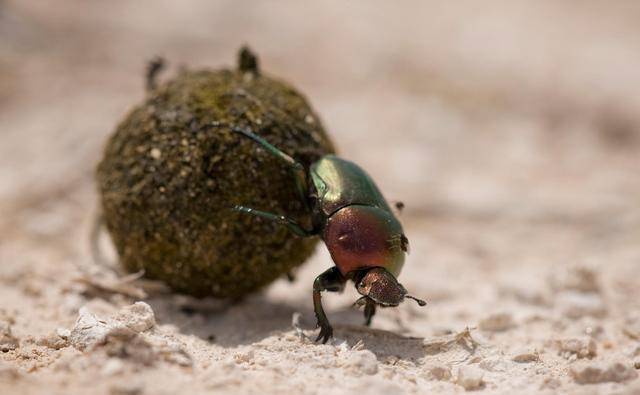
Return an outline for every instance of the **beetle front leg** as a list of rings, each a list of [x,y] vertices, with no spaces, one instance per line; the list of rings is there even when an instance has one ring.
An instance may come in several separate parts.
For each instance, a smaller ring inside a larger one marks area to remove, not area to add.
[[[322,306],[321,297],[321,291],[336,292],[342,292],[345,286],[346,280],[335,266],[324,272],[315,279],[313,286],[313,294],[314,310],[317,320],[317,327],[320,327],[320,331],[318,337],[316,338],[316,342],[322,339],[322,343],[326,343],[333,335],[333,329],[328,320]]]
[[[374,301],[368,298],[367,298],[364,310],[365,322],[365,326],[370,326],[372,321],[372,319],[376,312],[376,305]]]

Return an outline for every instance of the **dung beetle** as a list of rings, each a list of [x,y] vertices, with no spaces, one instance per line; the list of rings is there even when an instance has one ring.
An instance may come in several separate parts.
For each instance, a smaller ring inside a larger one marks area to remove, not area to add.
[[[318,276],[313,283],[313,297],[314,309],[320,331],[316,340],[325,343],[333,336],[333,329],[326,316],[321,301],[321,291],[342,292],[348,279],[354,281],[357,291],[362,295],[354,304],[358,306],[364,306],[365,325],[369,325],[378,305],[382,307],[397,306],[406,298],[414,299],[421,307],[427,303],[408,294],[406,290],[396,279],[402,269],[408,247],[408,240],[401,225],[376,185],[367,173],[356,164],[331,154],[322,157],[307,168],[248,128],[234,127],[233,131],[248,137],[285,163],[293,172],[298,192],[311,217],[312,229],[308,230],[287,216],[267,212],[244,206],[234,206],[235,210],[253,215],[282,224],[297,236],[303,237],[320,236],[327,246],[335,265]]]

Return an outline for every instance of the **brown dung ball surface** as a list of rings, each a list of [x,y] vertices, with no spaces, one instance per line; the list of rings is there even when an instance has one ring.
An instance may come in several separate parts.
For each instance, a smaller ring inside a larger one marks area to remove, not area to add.
[[[120,124],[107,143],[103,160],[98,166],[97,177],[105,222],[123,264],[128,271],[144,270],[147,277],[164,281],[174,290],[197,296],[237,297],[256,290],[303,263],[313,251],[318,240],[298,238],[281,225],[231,210],[234,205],[242,205],[290,216],[308,225],[309,219],[296,192],[295,179],[287,166],[248,138],[231,130],[233,126],[247,127],[307,166],[334,149],[319,120],[302,95],[287,84],[260,74],[246,51],[241,58],[239,70],[212,70],[183,71],[178,76],[150,92],[145,102],[133,109]]]

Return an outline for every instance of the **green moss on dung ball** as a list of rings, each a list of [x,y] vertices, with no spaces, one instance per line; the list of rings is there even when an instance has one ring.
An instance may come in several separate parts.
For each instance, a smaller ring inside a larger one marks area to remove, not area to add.
[[[233,205],[243,205],[290,216],[308,225],[309,219],[296,192],[295,180],[287,166],[249,139],[230,130],[233,126],[248,127],[307,166],[320,157],[334,150],[319,120],[302,95],[287,84],[259,73],[256,60],[245,50],[241,53],[239,70],[206,70],[184,71],[170,81],[151,91],[144,103],[136,107],[125,117],[109,140],[97,171],[97,178],[105,223],[124,267],[130,271],[144,270],[147,277],[163,281],[176,291],[198,296],[237,297],[259,289],[304,262],[313,251],[318,240],[298,238],[283,226],[232,210]]]

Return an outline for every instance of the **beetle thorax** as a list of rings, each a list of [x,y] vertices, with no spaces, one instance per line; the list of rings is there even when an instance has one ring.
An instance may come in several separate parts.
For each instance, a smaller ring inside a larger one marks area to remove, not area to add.
[[[404,237],[401,225],[391,213],[378,207],[359,205],[350,205],[340,209],[328,218],[323,234],[324,241],[336,265],[342,274],[346,275],[355,271],[373,267],[382,267],[397,276],[402,268],[405,253],[403,249]]]

